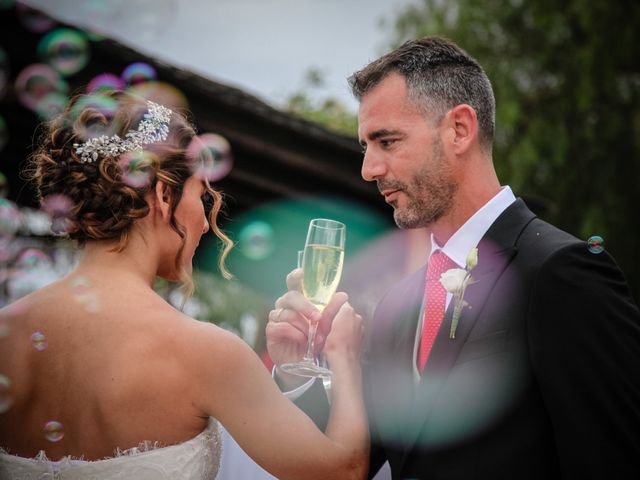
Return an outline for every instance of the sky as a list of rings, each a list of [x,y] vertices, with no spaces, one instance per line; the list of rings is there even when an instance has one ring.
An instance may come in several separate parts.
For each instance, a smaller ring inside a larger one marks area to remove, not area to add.
[[[50,13],[61,20],[74,25],[91,27],[142,52],[226,84],[240,88],[277,107],[282,106],[288,96],[305,86],[306,71],[317,68],[323,75],[325,87],[309,91],[316,98],[334,97],[342,100],[349,109],[356,112],[357,104],[349,92],[346,77],[386,51],[392,39],[391,23],[400,10],[418,0],[25,0],[28,4]]]

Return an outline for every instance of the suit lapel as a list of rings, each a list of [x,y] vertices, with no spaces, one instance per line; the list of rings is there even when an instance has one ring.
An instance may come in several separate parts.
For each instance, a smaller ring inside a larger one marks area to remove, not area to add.
[[[437,335],[415,396],[412,419],[421,427],[409,430],[405,443],[406,448],[401,462],[405,462],[422,430],[429,416],[444,381],[459,355],[461,350],[474,327],[495,284],[517,253],[516,241],[523,228],[536,216],[528,210],[523,201],[519,199],[502,213],[485,235],[478,246],[478,264],[472,272],[475,283],[467,287],[464,297],[470,307],[463,308],[456,331],[455,339],[449,338],[454,306],[453,298],[447,309],[443,323]],[[416,326],[414,322],[414,334]]]

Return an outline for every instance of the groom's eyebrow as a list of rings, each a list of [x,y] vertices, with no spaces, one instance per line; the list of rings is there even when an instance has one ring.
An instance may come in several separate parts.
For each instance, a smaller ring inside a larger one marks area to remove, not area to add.
[[[400,133],[398,130],[380,129],[379,129],[368,134],[366,138],[370,141],[373,141],[379,138],[392,135],[396,135]],[[364,146],[364,141],[363,143],[362,139],[360,143]]]

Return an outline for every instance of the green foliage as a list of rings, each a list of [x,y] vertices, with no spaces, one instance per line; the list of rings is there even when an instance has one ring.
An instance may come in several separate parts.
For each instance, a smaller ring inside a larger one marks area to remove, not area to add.
[[[628,277],[636,296],[640,299],[640,224],[638,210],[640,206],[640,134],[640,44],[637,37],[637,28],[640,23],[640,1],[569,0],[559,3],[548,0],[424,0],[402,11],[393,25],[396,45],[407,39],[428,35],[440,35],[452,39],[480,61],[494,84],[497,104],[497,125],[494,160],[503,183],[510,184],[519,195],[545,198],[549,203],[548,220],[585,240],[592,235],[603,235],[608,250],[615,256]]]
[[[352,136],[357,136],[357,116],[352,112],[339,100],[333,97],[329,97],[318,100],[313,99],[318,95],[310,95],[312,91],[319,90],[324,86],[325,82],[323,73],[317,69],[311,69],[306,72],[305,86],[288,97],[284,109],[288,112],[298,115],[306,119],[320,124],[336,132]]]

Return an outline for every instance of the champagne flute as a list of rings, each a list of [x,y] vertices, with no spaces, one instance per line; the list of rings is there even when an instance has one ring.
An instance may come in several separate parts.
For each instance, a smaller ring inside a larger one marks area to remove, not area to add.
[[[302,261],[303,274],[302,285],[303,294],[308,299],[321,311],[323,310],[336,290],[341,276],[344,258],[345,233],[346,228],[343,223],[328,219],[312,219],[309,225]],[[318,325],[317,321],[309,321],[309,328],[306,352],[302,360],[298,362],[281,365],[280,369],[285,372],[307,377],[328,377],[332,374],[329,369],[320,366],[314,354],[316,333]]]
[[[322,379],[324,388],[329,404],[331,404],[331,390],[332,384],[331,375],[329,374],[327,375],[322,375]],[[303,260],[304,250],[298,250],[297,255],[297,268],[303,268]],[[319,366],[328,370],[327,365],[326,357],[322,353],[318,359]]]

